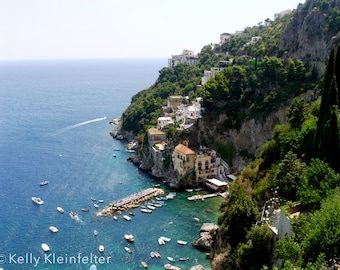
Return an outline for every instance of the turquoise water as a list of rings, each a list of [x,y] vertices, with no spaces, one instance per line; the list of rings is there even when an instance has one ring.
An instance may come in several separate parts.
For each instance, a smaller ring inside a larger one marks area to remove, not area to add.
[[[158,76],[158,71],[167,63],[166,59],[122,59],[118,60],[39,61],[0,62],[0,242],[0,268],[7,269],[89,269],[91,264],[95,263],[98,269],[140,269],[142,260],[148,263],[149,269],[163,269],[169,255],[177,260],[173,264],[189,270],[192,265],[200,264],[209,269],[210,262],[205,258],[205,254],[191,246],[191,242],[199,237],[199,229],[203,222],[217,222],[220,197],[197,202],[188,202],[187,197],[194,194],[178,193],[174,200],[166,201],[167,205],[156,210],[151,214],[142,214],[139,208],[134,209],[135,215],[129,223],[120,216],[117,221],[108,217],[96,217],[92,198],[103,199],[104,203],[97,203],[102,208],[109,203],[151,186],[159,182],[137,168],[126,160],[130,153],[126,152],[124,143],[113,139],[109,134],[113,127],[109,122],[112,118],[122,115],[123,110],[130,104],[131,96],[154,83]],[[168,236],[172,241],[160,247],[157,241],[159,236]],[[42,197],[45,205],[37,206],[31,201],[32,196]],[[124,238],[125,233],[133,234],[135,239],[134,243],[128,243]],[[72,209],[79,214],[80,221],[72,220],[69,213]],[[159,259],[150,257],[150,252],[156,250],[163,256]],[[47,243],[51,250],[45,254],[40,247],[42,243]],[[48,230],[51,225],[56,226],[60,232],[53,234]],[[176,240],[184,240],[189,243],[184,246],[177,245]],[[66,213],[60,214],[56,209],[57,205],[63,207]],[[99,254],[98,247],[102,243],[106,250]],[[40,181],[49,180],[49,185],[39,186]],[[179,257],[189,257],[189,261],[179,262]],[[124,250],[125,245],[134,251],[130,254]],[[82,207],[89,208],[89,212],[81,212]],[[195,216],[201,219],[199,223],[194,220]],[[93,235],[94,230],[98,230],[98,236]],[[166,192],[170,191],[161,183]],[[112,151],[118,147],[121,151]]]

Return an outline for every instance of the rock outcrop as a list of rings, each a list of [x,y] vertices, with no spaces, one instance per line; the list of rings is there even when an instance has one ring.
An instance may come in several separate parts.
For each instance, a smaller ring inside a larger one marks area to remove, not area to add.
[[[193,241],[193,246],[194,246],[198,249],[205,251],[209,251],[211,248],[213,240],[212,233],[218,229],[218,227],[216,224],[212,223],[204,223],[201,228],[200,231],[200,236],[198,239],[198,240]]]

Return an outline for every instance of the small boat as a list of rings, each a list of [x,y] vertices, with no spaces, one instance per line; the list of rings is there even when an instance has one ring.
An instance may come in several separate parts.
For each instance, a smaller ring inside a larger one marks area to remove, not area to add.
[[[150,209],[141,208],[141,212],[146,213],[152,213],[152,210]]]
[[[196,217],[194,217],[194,221],[198,222],[199,224],[200,220],[200,219]]]
[[[105,249],[103,244],[100,244],[98,248],[99,252],[102,252],[100,253],[104,252],[104,248]]]
[[[182,240],[178,240],[177,243],[181,245],[186,245],[187,243],[187,242]]]
[[[132,253],[132,249],[131,249],[128,247],[124,247],[125,251],[129,253]]]
[[[42,248],[44,252],[46,252],[50,251],[50,247],[45,243],[43,243],[41,244],[41,248]]]
[[[176,261],[175,260],[173,257],[167,257],[168,260],[172,262]]]
[[[96,230],[94,230],[93,233],[94,236],[97,236],[98,235],[98,231]]]
[[[153,258],[155,257],[155,255],[153,251],[150,252],[150,257]]]
[[[127,216],[128,215],[123,215],[123,218],[128,221],[131,221],[131,217]]]
[[[96,201],[96,198],[92,197],[91,198],[92,201]]]
[[[157,251],[153,251],[155,257],[157,258],[161,258],[160,252],[159,254]]]
[[[103,203],[105,201],[103,199],[99,199],[98,201],[99,203]]]
[[[181,268],[177,266],[174,266],[170,264],[165,264],[164,267],[165,269],[174,270],[181,270]]]
[[[156,207],[152,205],[147,205],[147,209],[148,208],[151,210],[156,210]]]
[[[41,182],[40,181],[40,186],[43,186],[48,184],[50,182],[46,180]]]
[[[119,218],[115,215],[114,214],[113,218],[116,222],[118,219]]]
[[[51,232],[55,233],[59,231],[58,230],[55,226],[50,226],[49,228]]]
[[[89,208],[81,208],[81,211],[85,212],[89,212]]]
[[[116,154],[113,154],[113,157],[116,157]]]
[[[153,184],[153,187],[160,187],[160,184]]]
[[[64,209],[63,208],[58,206],[57,208],[56,208],[58,212],[63,214],[64,213]]]
[[[135,213],[130,211],[129,213],[128,211],[129,215],[134,216],[135,216]]]
[[[128,241],[130,242],[134,242],[134,236],[131,234],[124,234],[124,238]]]
[[[165,243],[165,242],[162,238],[158,238],[158,241],[159,245],[164,245]]]
[[[99,208],[99,205],[98,204],[94,204],[95,209],[96,208]]]
[[[145,268],[148,268],[148,266],[146,262],[145,261],[141,261],[141,265]]]
[[[193,192],[193,189],[186,189],[186,191],[190,193]]]
[[[78,215],[75,211],[71,210],[70,212],[70,216],[71,218],[76,220],[77,222],[79,220],[79,216]]]
[[[32,197],[32,201],[38,205],[42,205],[44,202],[41,198],[37,197]]]
[[[160,238],[166,242],[170,242],[171,240],[171,239],[167,237],[161,236]]]
[[[189,257],[183,257],[178,259],[180,260],[178,261],[188,261],[189,259]]]

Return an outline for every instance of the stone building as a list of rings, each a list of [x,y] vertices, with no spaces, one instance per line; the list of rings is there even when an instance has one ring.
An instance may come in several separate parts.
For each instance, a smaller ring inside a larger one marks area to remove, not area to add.
[[[173,154],[173,160],[174,170],[178,172],[178,173],[181,177],[194,170],[195,166],[195,152],[186,146],[182,144],[178,144],[175,148]]]

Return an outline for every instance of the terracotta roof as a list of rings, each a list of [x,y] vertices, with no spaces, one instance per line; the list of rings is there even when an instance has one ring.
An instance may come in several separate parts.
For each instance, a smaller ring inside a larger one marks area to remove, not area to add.
[[[164,132],[159,130],[156,128],[150,128],[148,131],[149,134],[152,135],[165,135],[165,133]]]
[[[179,152],[186,155],[191,155],[195,154],[195,152],[189,148],[182,144],[180,144],[176,146],[175,149]]]

